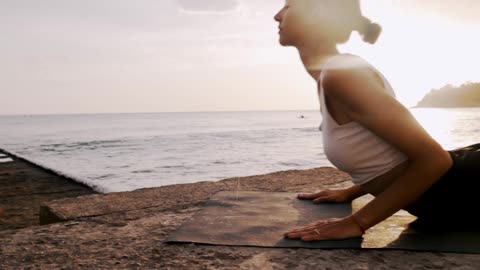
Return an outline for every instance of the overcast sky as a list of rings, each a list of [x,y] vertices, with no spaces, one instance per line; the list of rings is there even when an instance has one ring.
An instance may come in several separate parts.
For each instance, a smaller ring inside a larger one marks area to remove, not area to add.
[[[277,24],[272,17],[283,5],[285,0],[11,0],[0,0],[0,90],[1,95],[0,114],[100,113],[111,112],[209,111],[318,109],[315,85],[304,70],[294,49],[281,47],[278,43]],[[408,106],[414,105],[428,90],[450,83],[459,84],[468,81],[480,81],[480,73],[476,67],[480,61],[480,54],[476,51],[480,46],[480,0],[365,0],[363,4],[364,14],[383,26],[384,32],[375,47],[364,43],[354,34],[350,43],[341,47],[341,51],[359,54],[379,68],[393,85],[401,102]]]

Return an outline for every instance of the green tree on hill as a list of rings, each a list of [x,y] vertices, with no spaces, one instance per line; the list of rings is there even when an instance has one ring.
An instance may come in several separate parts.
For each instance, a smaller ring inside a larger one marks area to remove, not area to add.
[[[458,87],[455,87],[449,84],[439,89],[433,89],[418,103],[416,107],[480,107],[480,83],[467,82]]]

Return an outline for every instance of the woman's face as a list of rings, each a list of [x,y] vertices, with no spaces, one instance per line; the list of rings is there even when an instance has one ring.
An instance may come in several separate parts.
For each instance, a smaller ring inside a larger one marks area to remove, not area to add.
[[[337,40],[340,32],[338,20],[340,15],[339,10],[339,5],[335,2],[340,0],[286,0],[285,5],[273,18],[279,23],[280,44],[284,46],[297,46],[303,43],[315,42],[315,44],[328,42],[333,43]]]
[[[294,45],[302,40],[307,28],[306,25],[307,24],[305,16],[305,0],[286,0],[284,6],[274,17],[275,21],[279,22],[279,43],[285,46]]]

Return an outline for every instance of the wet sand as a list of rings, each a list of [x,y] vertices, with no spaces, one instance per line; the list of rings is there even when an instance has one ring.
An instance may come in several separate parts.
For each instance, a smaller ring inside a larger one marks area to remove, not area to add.
[[[9,163],[0,163],[0,206],[8,211],[0,223],[0,269],[292,269],[479,269],[480,255],[384,250],[333,250],[215,246],[191,244],[164,244],[163,240],[200,209],[205,202],[215,193],[222,190],[266,191],[291,192],[310,192],[329,187],[340,187],[349,185],[348,176],[333,168],[286,171],[263,175],[227,179],[215,182],[203,182],[167,186],[120,193],[96,194],[90,189],[20,160]]]

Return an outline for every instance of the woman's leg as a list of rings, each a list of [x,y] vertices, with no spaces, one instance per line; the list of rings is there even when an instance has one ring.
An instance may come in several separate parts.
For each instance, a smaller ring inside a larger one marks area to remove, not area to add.
[[[457,149],[450,151],[453,156],[454,162],[456,162],[455,167],[460,173],[476,178],[480,177],[480,143],[474,144],[469,146]],[[480,182],[480,180],[476,182]]]
[[[449,151],[453,161],[453,167],[426,192],[422,195],[417,204],[413,205],[411,213],[418,217],[418,223],[434,229],[438,228],[451,229],[480,230],[480,222],[476,221],[475,214],[479,207],[478,192],[480,189],[480,143],[468,146]]]

